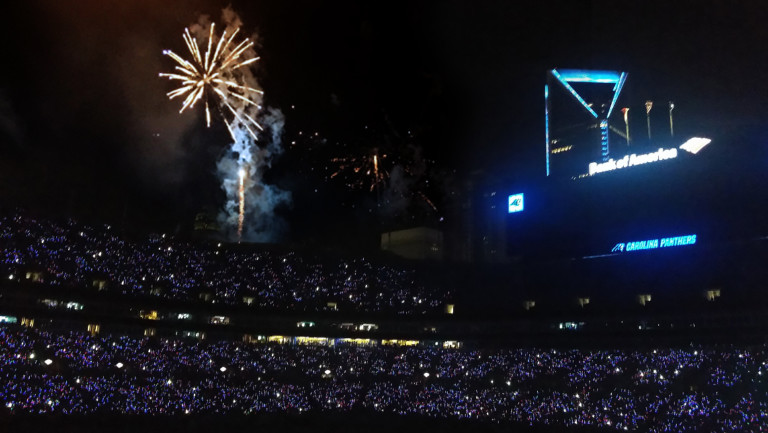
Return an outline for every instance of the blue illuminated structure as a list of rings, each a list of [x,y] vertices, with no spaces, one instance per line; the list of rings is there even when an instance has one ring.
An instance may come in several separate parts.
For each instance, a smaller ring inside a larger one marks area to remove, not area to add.
[[[545,84],[545,118],[546,152],[546,175],[549,176],[550,174],[550,153],[549,122],[549,86]]]
[[[563,80],[570,82],[593,83],[603,83],[610,84],[619,82],[621,80],[621,76],[626,74],[613,71],[583,70],[579,69],[573,69],[557,71],[553,69],[553,74],[556,73]]]
[[[614,93],[614,97],[613,98],[609,109],[606,116],[606,119],[610,117],[617,101],[620,93],[623,87],[626,80],[627,74],[622,72],[618,82],[617,81],[613,89]]]
[[[569,82],[560,75],[556,69],[553,69],[551,72],[554,77],[558,79],[563,86],[573,95],[576,99],[593,117],[597,118],[598,116],[597,114],[583,98],[576,91],[569,83]],[[581,82],[591,82],[589,81],[578,81]]]
[[[520,212],[524,210],[524,193],[519,193],[510,195],[509,194],[508,203],[508,213]]]
[[[599,119],[598,125],[601,131],[601,157],[604,162],[610,158],[609,131],[608,119],[612,113],[627,77],[627,73],[623,72],[598,70],[567,69],[563,70],[552,69],[550,73],[576,100],[595,119]],[[613,96],[608,110],[602,119],[596,112],[569,83],[613,84]],[[546,174],[550,176],[550,130],[549,107],[549,89],[545,84],[545,127],[547,156],[546,161]]]
[[[609,160],[609,134],[608,123],[607,119],[600,120],[601,142],[601,154],[603,162]]]

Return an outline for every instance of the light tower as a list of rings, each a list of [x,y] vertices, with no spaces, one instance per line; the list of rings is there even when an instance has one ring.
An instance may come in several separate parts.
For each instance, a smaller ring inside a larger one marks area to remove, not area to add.
[[[647,121],[647,128],[649,141],[651,138],[651,131],[650,116],[650,112],[652,108],[653,104],[653,101],[649,100],[647,100],[645,104],[646,109]]]
[[[673,116],[672,112],[675,106],[674,107],[674,102],[670,101],[669,104],[669,113],[670,127],[670,131],[671,137],[674,137]]]
[[[630,144],[630,137],[628,121],[628,116],[629,108],[625,106],[622,110],[624,122],[625,123],[626,139],[627,146],[631,145]]]

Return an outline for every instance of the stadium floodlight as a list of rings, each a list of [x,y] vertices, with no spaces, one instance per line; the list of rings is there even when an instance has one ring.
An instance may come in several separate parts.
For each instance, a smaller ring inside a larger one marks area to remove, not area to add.
[[[647,125],[648,135],[649,141],[651,138],[651,131],[650,116],[650,112],[653,106],[653,101],[649,100],[647,100],[645,104],[647,117]]]
[[[630,109],[627,107],[623,108],[622,107],[623,118],[625,123],[626,135],[626,141],[628,147],[630,144],[630,137],[628,121],[628,113]]]
[[[707,138],[697,137],[692,137],[680,146],[678,147],[689,152],[689,153],[696,154],[703,148],[711,142],[711,139]]]
[[[673,101],[669,101],[669,111],[670,129],[670,133],[671,137],[674,137],[673,118],[673,113],[672,113],[675,106]]]

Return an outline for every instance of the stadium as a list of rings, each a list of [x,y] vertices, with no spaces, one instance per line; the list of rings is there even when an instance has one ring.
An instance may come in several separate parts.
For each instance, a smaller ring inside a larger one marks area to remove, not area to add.
[[[257,425],[267,428],[330,430],[366,428],[385,432],[402,425],[469,431],[517,428],[527,431],[754,431],[768,422],[765,276],[767,253],[765,150],[751,130],[703,137],[673,131],[673,104],[658,110],[621,97],[627,72],[554,69],[545,74],[545,157],[539,177],[479,185],[482,198],[470,210],[484,219],[482,238],[504,246],[494,260],[411,259],[400,256],[396,245],[368,255],[282,245],[183,239],[163,232],[137,238],[107,224],[91,225],[70,218],[54,219],[6,208],[0,220],[0,376],[3,421],[10,427],[58,422],[75,429],[82,420],[123,419],[125,429],[165,430],[172,421],[199,432],[222,424],[231,429]]]

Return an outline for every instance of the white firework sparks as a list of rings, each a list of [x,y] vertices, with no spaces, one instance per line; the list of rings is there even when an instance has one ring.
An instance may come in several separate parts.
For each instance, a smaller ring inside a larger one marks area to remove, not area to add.
[[[261,108],[260,102],[263,91],[249,85],[239,70],[259,60],[253,53],[254,42],[247,38],[238,43],[233,43],[240,29],[233,30],[228,36],[226,29],[220,37],[215,32],[215,24],[212,23],[205,42],[206,50],[201,52],[198,39],[191,34],[187,27],[182,35],[191,56],[191,60],[187,60],[170,50],[164,50],[163,54],[169,56],[177,63],[172,73],[159,73],[160,76],[178,83],[180,87],[166,93],[170,99],[184,97],[180,112],[184,112],[187,108],[194,108],[199,101],[204,101],[207,127],[211,124],[210,99],[217,100],[220,110],[229,112],[233,118],[229,122],[224,115],[224,120],[231,132],[230,122],[235,121],[244,126],[253,138],[257,139],[256,129],[263,131],[263,127],[254,119],[253,111]]]

